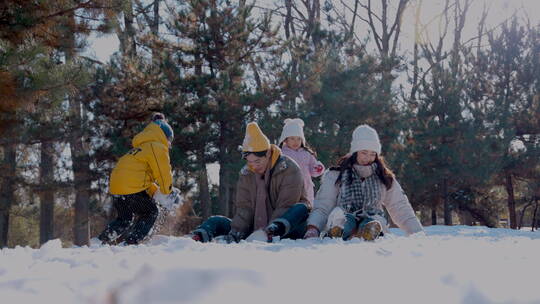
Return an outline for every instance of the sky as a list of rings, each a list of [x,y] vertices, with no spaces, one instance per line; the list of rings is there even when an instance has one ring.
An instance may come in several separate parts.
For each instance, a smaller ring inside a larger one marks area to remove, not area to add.
[[[476,24],[480,17],[484,4],[486,4],[491,7],[487,22],[491,26],[497,25],[507,19],[517,11],[519,16],[524,16],[524,14],[528,14],[531,21],[537,24],[540,22],[540,0],[475,0],[469,14],[469,20],[465,29],[464,40],[476,35]],[[444,0],[412,0],[413,5],[408,8],[403,24],[403,32],[401,39],[404,48],[409,44],[413,43],[415,38],[414,31],[414,5],[422,3],[421,13],[423,24],[430,24],[431,33],[436,36],[438,28],[438,23],[432,21],[434,16],[440,14]],[[99,37],[95,35],[90,37],[90,46],[87,51],[87,55],[102,62],[107,62],[112,53],[118,50],[119,42],[115,35],[103,35]],[[254,4],[264,7],[273,7],[274,0],[256,0]],[[354,1],[348,0],[349,3]]]

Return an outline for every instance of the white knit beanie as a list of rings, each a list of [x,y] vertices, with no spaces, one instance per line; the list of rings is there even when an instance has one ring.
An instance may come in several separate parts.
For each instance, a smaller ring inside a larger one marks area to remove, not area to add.
[[[284,122],[285,124],[282,131],[279,141],[280,145],[287,137],[296,136],[297,136],[301,138],[304,145],[306,145],[306,143],[303,130],[304,124],[303,120],[299,118],[291,119],[287,118]]]
[[[366,150],[373,151],[380,155],[381,151],[381,144],[376,130],[371,127],[367,125],[360,125],[353,131],[350,153],[353,153],[362,150]]]

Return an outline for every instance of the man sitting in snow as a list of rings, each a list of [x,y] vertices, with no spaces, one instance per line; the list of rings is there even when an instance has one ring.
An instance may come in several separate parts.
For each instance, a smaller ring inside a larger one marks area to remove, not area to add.
[[[252,122],[247,125],[246,134],[243,144],[242,154],[247,163],[241,171],[237,186],[235,205],[236,213],[232,220],[223,216],[213,216],[209,218],[194,231],[192,238],[198,241],[207,242],[218,236],[222,236],[227,243],[238,242],[243,239],[252,240],[262,240],[271,242],[274,236],[293,239],[302,238],[306,230],[306,220],[309,213],[310,207],[303,184],[303,180],[300,168],[293,160],[282,154],[278,146],[272,145],[256,123]]]

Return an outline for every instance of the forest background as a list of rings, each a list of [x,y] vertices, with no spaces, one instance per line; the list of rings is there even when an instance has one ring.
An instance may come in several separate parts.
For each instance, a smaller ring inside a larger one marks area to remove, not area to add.
[[[171,154],[176,186],[182,190],[186,202],[161,232],[181,236],[212,214],[232,215],[236,180],[243,163],[238,150],[247,122],[256,120],[271,140],[277,141],[285,118],[301,117],[305,122],[306,138],[326,166],[332,165],[348,151],[352,131],[358,124],[370,124],[380,132],[383,152],[424,225],[480,225],[511,228],[538,227],[540,189],[540,21],[533,18],[534,1],[443,0],[434,2],[418,0],[285,0],[281,1],[169,0],[67,0],[54,1],[7,0],[0,3],[0,241],[0,246],[30,245],[35,247],[57,237],[67,244],[86,245],[113,216],[108,195],[108,177],[117,159],[130,149],[131,138],[147,124],[152,111],[164,112],[176,132]],[[105,60],[91,56],[96,37],[116,37],[119,49]]]

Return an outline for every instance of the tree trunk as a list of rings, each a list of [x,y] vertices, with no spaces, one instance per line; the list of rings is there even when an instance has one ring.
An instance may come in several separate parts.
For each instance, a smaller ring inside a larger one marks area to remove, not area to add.
[[[234,184],[230,184],[229,189],[229,193],[228,212],[228,217],[232,218],[236,212],[235,206],[234,203],[236,196],[236,185]]]
[[[230,212],[229,201],[231,200],[230,189],[230,175],[227,169],[226,163],[220,161],[219,180],[219,191],[220,213],[225,216],[228,216]]]
[[[219,176],[219,191],[220,213],[225,216],[232,217],[233,210],[232,209],[231,202],[234,198],[232,195],[231,187],[233,187],[233,174],[231,166],[231,157],[230,155],[231,147],[237,147],[231,141],[232,135],[227,124],[227,121],[220,121],[220,132],[219,145],[220,149],[218,157],[218,161],[220,165]]]
[[[153,19],[151,24],[150,25],[151,31],[155,37],[155,39],[158,39],[159,35],[160,14],[159,12],[160,0],[155,0],[153,6]],[[152,61],[156,67],[159,63],[159,54],[160,54],[158,49],[154,47],[153,49],[152,47]]]
[[[460,210],[459,213],[460,220],[460,224],[463,225],[472,226],[474,220],[472,216],[469,211],[464,210]]]
[[[431,219],[432,225],[437,225],[437,199],[433,199],[431,206]]]
[[[396,13],[392,21],[389,15],[389,5],[388,0],[381,0],[381,11],[379,15],[374,12],[370,0],[366,6],[367,12],[367,18],[368,24],[371,29],[374,40],[379,53],[382,64],[382,74],[381,89],[383,98],[391,99],[391,87],[393,80],[392,72],[396,64],[395,60],[398,43],[401,31],[402,17],[405,10],[410,0],[399,0]]]
[[[449,225],[449,226],[453,225],[452,220],[452,210],[449,198],[448,197],[448,191],[447,186],[448,188],[448,182],[446,178],[443,179],[442,190],[442,195],[444,210],[444,221],[445,225]]]
[[[15,187],[14,182],[12,178],[16,176],[16,149],[14,144],[10,144],[8,145],[4,145],[3,152],[4,157],[2,167],[4,169],[2,173],[3,176],[2,181],[2,185],[0,195],[0,248],[7,247],[8,245],[9,220],[11,207],[13,203]]]
[[[43,244],[54,238],[54,194],[52,186],[54,178],[54,146],[52,142],[48,141],[41,142],[40,178],[39,192],[40,202],[40,244]]]
[[[91,185],[91,178],[90,159],[88,150],[84,144],[85,137],[83,133],[85,122],[81,100],[75,96],[69,98],[70,112],[70,130],[69,139],[72,162],[72,167],[74,174],[74,187],[75,193],[73,233],[74,237],[73,243],[78,246],[88,245],[90,236],[89,219],[89,209]],[[73,33],[68,33],[68,46],[65,53],[66,61],[72,61],[76,56],[75,50],[76,42],[76,38]],[[70,15],[74,24],[75,22],[74,15]]]
[[[533,231],[538,228],[537,216],[538,206],[538,198],[536,198],[535,201],[535,207],[532,218],[532,222],[531,226],[532,231]]]
[[[321,38],[319,33],[316,32],[320,30],[320,0],[311,0],[311,6],[307,6],[308,12],[309,23],[308,28],[308,32],[313,44],[316,51],[319,49],[320,45]]]
[[[82,129],[81,131],[82,120],[80,112],[80,102],[75,97],[70,101],[72,109],[73,121],[76,126],[73,128],[74,134],[72,135],[80,134],[80,136],[72,136],[70,144],[74,176],[75,202],[75,214],[73,230],[74,236],[74,244],[78,246],[88,245],[90,236],[89,211],[91,184],[91,176],[90,161],[88,153],[83,144]]]
[[[522,228],[524,224],[524,218],[526,211],[534,202],[532,199],[531,201],[524,206],[521,211],[519,219],[517,226],[517,228],[518,230]]]
[[[505,185],[508,196],[507,202],[509,215],[509,225],[511,229],[516,229],[517,227],[516,214],[516,207],[514,191],[512,177],[511,173],[506,172],[505,174],[505,178],[506,182]]]
[[[151,25],[150,26],[152,33],[157,37],[155,38],[159,37],[159,33],[160,15],[159,11],[160,1],[162,0],[154,0],[153,7],[153,21]]]
[[[288,40],[291,36],[291,32],[294,33],[293,21],[292,14],[292,0],[285,0],[286,12],[284,24],[285,34],[285,38]]]
[[[134,26],[133,4],[132,0],[126,0],[128,1],[123,1],[124,3],[122,11],[123,15],[124,29],[120,26],[121,22],[120,21],[114,22],[114,29],[119,40],[119,49],[122,55],[126,56],[130,58],[135,58],[136,54],[136,41],[135,36],[136,34]]]
[[[137,54],[136,47],[136,41],[135,36],[136,34],[134,26],[133,4],[131,0],[129,1],[125,1],[125,8],[123,12],[124,14],[124,21],[126,38],[124,48],[125,52],[130,58],[134,58]]]
[[[209,188],[208,178],[208,174],[206,166],[203,159],[201,162],[201,168],[198,175],[199,193],[199,198],[201,205],[202,214],[203,220],[208,218],[212,212],[211,200]]]

